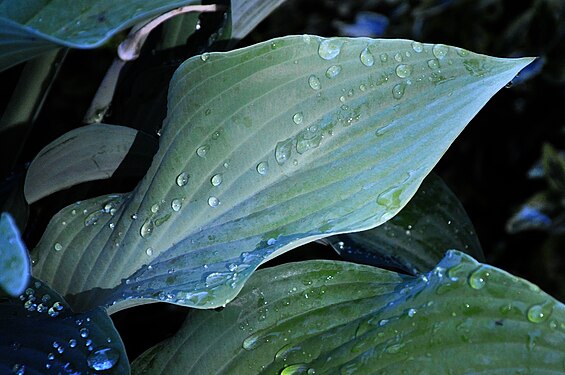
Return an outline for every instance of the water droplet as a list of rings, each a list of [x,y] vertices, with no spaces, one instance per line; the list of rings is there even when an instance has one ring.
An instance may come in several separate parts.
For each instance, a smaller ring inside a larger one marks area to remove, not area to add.
[[[427,64],[430,69],[438,69],[439,67],[439,63],[438,59],[432,59],[428,60]]]
[[[403,60],[403,57],[401,53],[396,53],[394,56],[395,61],[400,62],[404,61]]]
[[[366,86],[365,84],[361,84],[359,87],[360,91],[365,92],[366,90]]]
[[[149,219],[147,219],[142,226],[140,230],[140,233],[143,238],[146,238],[150,236],[153,232],[154,228],[154,224],[153,220]]]
[[[205,53],[200,56],[200,57],[203,62],[206,62],[209,58],[209,53]]]
[[[267,241],[267,245],[270,246],[274,245],[276,243],[276,239],[274,238],[269,238]]]
[[[115,227],[115,223],[109,223],[108,225],[110,229],[114,229]]]
[[[151,207],[151,211],[152,213],[156,213],[158,212],[160,207],[159,208],[159,204],[155,203],[157,204],[153,204]]]
[[[464,57],[469,55],[469,51],[466,50],[462,48],[456,48],[456,51],[459,56]]]
[[[60,251],[64,248],[63,247],[60,243],[56,242],[58,243],[55,243],[54,248],[55,251]]]
[[[528,310],[527,315],[528,320],[533,323],[541,323],[547,320],[552,313],[553,307],[551,303],[547,302],[545,303],[531,306]]]
[[[410,317],[414,317],[417,312],[417,310],[413,308],[412,308],[408,310],[407,315]]]
[[[308,80],[308,83],[310,87],[314,90],[318,90],[321,88],[321,84],[320,81],[317,76],[313,75],[311,75]]]
[[[298,112],[293,115],[293,122],[298,125],[302,123],[303,121],[303,114],[302,112]]]
[[[400,187],[392,187],[380,193],[376,200],[378,204],[387,208],[395,208],[399,207],[401,202],[400,197],[403,191]]]
[[[366,66],[369,67],[373,66],[375,61],[374,57],[368,48],[368,47],[361,52],[360,57],[361,62]]]
[[[291,154],[293,145],[293,140],[291,139],[287,139],[287,140],[279,142],[277,144],[275,148],[275,158],[276,162],[280,165],[282,165],[289,159],[290,159]]]
[[[80,336],[83,338],[87,338],[89,334],[89,330],[86,328],[81,328],[79,331]]]
[[[412,67],[409,65],[405,64],[401,64],[396,67],[396,73],[399,78],[405,78],[411,75],[412,71]]]
[[[421,53],[423,50],[423,44],[419,42],[415,41],[413,42],[412,43],[412,49],[417,53]]]
[[[196,152],[198,156],[203,158],[206,156],[210,149],[210,146],[208,145],[204,145],[197,148]]]
[[[336,77],[340,74],[341,70],[342,69],[340,65],[331,65],[326,71],[325,76],[330,79],[332,79]]]
[[[407,86],[403,83],[399,83],[401,84],[397,84],[393,87],[392,92],[393,98],[397,99],[401,99],[403,97],[405,90],[405,86]]]
[[[280,373],[280,375],[291,375],[310,374],[314,374],[316,373],[309,372],[310,368],[307,364],[303,363],[301,364],[295,364],[285,367]]]
[[[76,347],[77,343],[78,342],[74,339],[70,339],[68,343],[69,347],[73,348]]]
[[[445,45],[441,44],[437,44],[433,46],[432,51],[433,55],[437,58],[439,59],[443,58],[447,55],[449,51],[449,47]]]
[[[147,256],[152,256],[153,252],[153,249],[151,248],[147,248],[146,251]]]
[[[478,269],[471,273],[468,279],[468,283],[472,288],[477,290],[481,289],[486,285],[487,279],[490,275],[490,273],[487,267],[481,266]]]
[[[219,199],[216,197],[212,196],[208,198],[208,203],[210,207],[217,207],[220,203]]]
[[[320,57],[326,60],[331,60],[338,56],[341,50],[341,48],[344,42],[338,39],[333,38],[331,39],[325,39],[320,43],[318,51]]]
[[[381,53],[380,55],[380,59],[382,63],[384,63],[388,61],[388,54],[386,53]]]
[[[222,176],[221,174],[217,174],[213,176],[210,181],[213,186],[219,186],[222,182],[223,181]]]
[[[269,167],[268,163],[266,162],[261,162],[257,165],[256,169],[258,173],[262,175],[266,175],[268,173]]]
[[[185,186],[188,182],[189,178],[189,175],[185,172],[183,172],[179,174],[176,179],[176,182],[179,187]]]
[[[101,371],[108,370],[115,366],[118,361],[120,357],[120,353],[115,349],[107,347],[95,349],[87,358],[87,363],[89,367],[97,371]]]
[[[177,212],[181,209],[182,205],[181,200],[179,199],[173,199],[171,203],[171,207],[173,210],[173,211]]]

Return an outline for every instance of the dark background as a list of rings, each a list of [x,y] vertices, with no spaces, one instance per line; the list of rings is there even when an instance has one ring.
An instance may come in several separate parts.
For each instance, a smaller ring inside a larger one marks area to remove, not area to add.
[[[420,1],[372,0],[366,1],[288,0],[237,46],[244,46],[279,36],[306,33],[327,36],[343,35],[414,39],[424,42],[456,45],[473,51],[501,57],[522,56],[539,56],[534,68],[510,88],[502,90],[484,108],[455,142],[436,167],[436,171],[447,183],[462,202],[474,225],[488,262],[533,282],[560,300],[565,300],[565,245],[559,230],[541,230],[510,234],[504,229],[508,220],[530,196],[547,188],[546,181],[528,179],[527,172],[540,158],[542,145],[547,142],[559,150],[565,149],[565,2],[558,0],[519,1],[511,0],[424,0]],[[69,52],[51,92],[33,128],[0,133],[0,157],[5,161],[0,172],[0,198],[14,206],[21,188],[26,166],[41,148],[64,133],[80,125],[92,97],[113,57],[115,44],[95,51],[74,50]],[[111,114],[103,122],[131,126],[144,131],[149,137],[142,144],[147,150],[146,164],[157,143],[157,131],[165,114],[166,87],[162,86],[182,60],[207,48],[202,34],[199,41],[188,40],[194,47],[156,53],[146,53],[125,69]],[[35,245],[52,215],[64,206],[78,200],[106,193],[131,191],[141,176],[128,174],[127,160],[113,179],[83,184],[45,199],[29,207],[19,203],[19,220],[25,222],[24,238],[31,249]],[[175,331],[189,310],[173,306],[157,304],[125,311],[112,316],[125,342],[131,361],[142,351]],[[5,107],[22,67],[15,67],[0,75],[2,98],[0,111]],[[338,258],[333,250],[317,245],[311,245],[307,257]],[[203,27],[213,31],[219,21],[213,18],[202,20]],[[305,251],[297,251],[284,256],[281,261],[299,259]],[[10,160],[15,150],[21,150],[20,157]],[[151,38],[146,51],[151,48]]]

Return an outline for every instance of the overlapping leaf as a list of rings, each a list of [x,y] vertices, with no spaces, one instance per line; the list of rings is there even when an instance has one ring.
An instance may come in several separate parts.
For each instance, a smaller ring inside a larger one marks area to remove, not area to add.
[[[399,214],[382,225],[367,231],[333,236],[326,239],[331,245],[344,259],[366,264],[392,266],[413,274],[428,272],[442,259],[446,251],[452,249],[460,249],[480,260],[484,260],[484,256],[479,242],[472,225],[463,207],[457,198],[440,178],[432,173],[426,177],[415,195]]]
[[[155,0],[150,2],[143,0],[126,0],[117,2],[110,0],[75,0],[70,3],[64,0],[43,0],[23,3],[18,0],[0,0],[0,71],[61,46],[76,48],[94,48],[101,45],[118,32],[150,18],[175,8],[197,2],[193,0]]]
[[[54,192],[62,190],[78,183],[111,177],[126,155],[135,139],[137,131],[131,128],[104,124],[93,124],[75,129],[65,134],[49,144],[35,157],[28,170],[24,190],[28,203],[32,203]]]
[[[93,200],[64,209],[53,219],[37,249],[36,273],[66,295],[76,308],[83,309],[100,304],[112,304],[140,298],[159,300],[205,308],[217,307],[233,299],[249,276],[262,262],[301,244],[334,234],[372,228],[390,219],[408,202],[425,176],[477,111],[531,59],[497,59],[442,45],[429,45],[404,40],[326,39],[310,36],[293,36],[273,40],[232,52],[207,54],[190,59],[179,68],[171,81],[168,112],[158,152],[145,178],[132,194],[112,203],[114,215],[92,226],[83,221],[93,213],[104,211],[105,200]],[[62,245],[61,251],[53,251],[56,242]]]
[[[102,370],[104,374],[129,374],[129,363],[122,341],[106,312],[101,307],[83,314],[74,314],[68,305],[59,295],[37,279],[32,278],[27,288],[18,298],[0,298],[0,374],[73,374],[80,373],[84,374],[97,373]]]
[[[132,364],[133,374],[190,373],[223,374],[243,373],[262,374],[397,374],[474,373],[507,374],[518,370],[533,373],[562,374],[565,351],[565,306],[541,291],[534,285],[491,266],[480,264],[467,255],[456,251],[450,251],[434,270],[423,277],[405,277],[389,271],[345,262],[313,261],[287,264],[256,272],[237,298],[221,311],[199,311],[191,315],[176,335],[146,352]]]
[[[22,240],[18,229],[13,218],[9,213],[4,212],[0,214],[0,291],[4,291],[13,296],[16,296],[22,293],[29,280],[31,267],[27,250],[25,245]]]

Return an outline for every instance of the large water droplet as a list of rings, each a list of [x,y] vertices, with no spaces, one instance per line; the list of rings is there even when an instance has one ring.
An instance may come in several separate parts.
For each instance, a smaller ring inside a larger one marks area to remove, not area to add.
[[[213,186],[218,186],[222,183],[223,179],[221,174],[217,174],[213,176],[210,181]]]
[[[303,363],[304,364],[295,364],[285,367],[280,373],[280,375],[291,375],[310,374],[315,374],[315,372],[310,372],[311,368],[307,364]]]
[[[437,58],[439,59],[443,58],[447,55],[449,51],[449,47],[445,45],[441,44],[437,44],[433,46],[432,51],[433,55]]]
[[[298,112],[293,115],[293,122],[298,125],[302,123],[303,121],[303,114],[302,112]]]
[[[342,69],[340,65],[332,65],[327,69],[325,74],[327,78],[332,79],[338,76]]]
[[[471,287],[478,290],[483,288],[486,284],[487,280],[490,275],[489,269],[487,267],[481,266],[478,269],[471,273],[468,279],[468,282]]]
[[[415,52],[420,53],[423,51],[423,44],[419,42],[415,41],[413,42],[412,43],[412,48]]]
[[[275,148],[275,159],[279,165],[283,165],[290,157],[292,152],[293,140],[291,139],[287,139],[287,140],[279,142],[277,144]]]
[[[209,151],[210,147],[209,145],[204,145],[197,148],[196,152],[199,157],[205,157]]]
[[[405,86],[407,86],[403,83],[398,83],[400,84],[397,84],[393,87],[392,92],[393,98],[397,99],[401,99],[403,97],[405,90]]]
[[[268,163],[266,162],[261,162],[257,165],[256,169],[258,173],[262,175],[266,175],[268,173],[269,167]]]
[[[154,224],[153,220],[149,219],[147,219],[142,226],[140,230],[140,233],[143,238],[146,238],[150,236],[153,232],[154,228]]]
[[[211,196],[210,198],[209,196],[208,202],[209,206],[214,208],[218,206],[220,203],[219,199],[217,197]]]
[[[399,78],[405,78],[411,75],[412,69],[413,68],[409,65],[405,64],[401,64],[396,67],[396,73]]]
[[[179,187],[185,186],[188,182],[189,178],[189,175],[185,172],[183,172],[179,174],[176,179],[176,182]]]
[[[308,80],[308,83],[311,88],[315,90],[319,90],[321,88],[321,84],[320,81],[317,76],[313,75],[311,75]]]
[[[87,363],[89,367],[97,371],[101,371],[108,370],[114,367],[118,362],[120,357],[120,353],[115,349],[108,347],[103,347],[93,351],[87,358]]]
[[[360,57],[361,62],[366,66],[369,67],[373,66],[375,61],[374,57],[368,48],[368,47],[361,52]]]
[[[177,212],[181,209],[182,205],[182,203],[180,199],[173,199],[171,203],[171,207],[173,210],[173,211]]]
[[[326,60],[331,60],[338,56],[341,51],[341,48],[344,42],[338,39],[333,38],[331,39],[325,39],[320,43],[318,51],[320,57]]]
[[[552,312],[553,307],[551,303],[547,302],[545,303],[531,306],[528,310],[527,315],[528,320],[533,323],[541,323],[547,320]]]

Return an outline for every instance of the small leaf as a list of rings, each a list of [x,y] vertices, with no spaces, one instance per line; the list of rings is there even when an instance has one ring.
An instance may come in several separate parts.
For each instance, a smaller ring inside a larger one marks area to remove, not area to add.
[[[100,46],[120,31],[170,10],[182,6],[195,3],[195,0],[154,0],[150,2],[142,0],[125,0],[118,2],[110,0],[74,0],[71,4],[64,0],[41,1],[27,2],[23,7],[20,0],[0,0],[0,71],[44,53],[62,46],[74,48],[95,48]]]
[[[71,214],[82,208],[69,206],[54,217],[36,250],[35,273],[65,295],[75,309],[84,310],[99,305],[112,305],[112,311],[149,299],[203,308],[220,307],[234,298],[255,269],[264,262],[302,244],[338,233],[366,230],[382,224],[399,212],[415,193],[419,184],[478,110],[531,59],[497,59],[446,46],[425,44],[404,40],[383,40],[340,38],[326,39],[307,35],[280,38],[230,52],[206,54],[189,59],[176,72],[170,85],[167,117],[156,156],[144,179],[131,194],[123,195],[113,218],[105,225],[87,227]],[[99,198],[85,202],[87,215],[104,209]],[[62,252],[52,251],[56,242],[63,244]]]
[[[24,190],[27,202],[31,204],[46,196],[83,182],[110,178],[125,157],[134,141],[137,134],[136,130],[127,127],[103,124],[92,124],[75,129],[63,135],[43,148],[30,164],[26,178]]]
[[[559,199],[554,192],[546,191],[535,194],[526,201],[520,208],[508,221],[506,225],[506,231],[512,234],[528,230],[550,230],[557,229],[552,218],[562,212],[562,208],[560,204]]]
[[[144,353],[131,365],[134,374],[192,373],[237,374],[241,373],[278,374],[475,373],[512,373],[519,369],[533,373],[559,374],[563,372],[565,352],[565,306],[540,290],[534,285],[491,266],[480,264],[467,255],[456,251],[450,251],[434,270],[423,277],[405,277],[389,271],[351,263],[327,261],[311,261],[287,264],[256,272],[237,298],[221,311],[195,311],[176,335]]]
[[[32,278],[26,290],[17,298],[0,298],[0,373],[27,374],[89,374],[101,371],[105,374],[129,374],[129,363],[122,341],[105,310],[99,308],[83,314],[74,314],[68,305],[58,294],[36,279]]]
[[[396,267],[412,274],[427,272],[437,264],[443,257],[446,251],[450,249],[463,249],[467,253],[480,260],[484,260],[484,255],[473,227],[463,207],[456,197],[442,180],[436,174],[430,174],[425,178],[416,194],[404,208],[395,217],[383,224],[368,231],[339,235],[325,239],[344,259],[377,266],[382,265]]]
[[[4,212],[0,214],[0,289],[8,293],[9,295],[16,296],[22,293],[29,280],[31,267],[27,250],[25,245],[22,240],[18,229],[13,218],[9,213]]]

